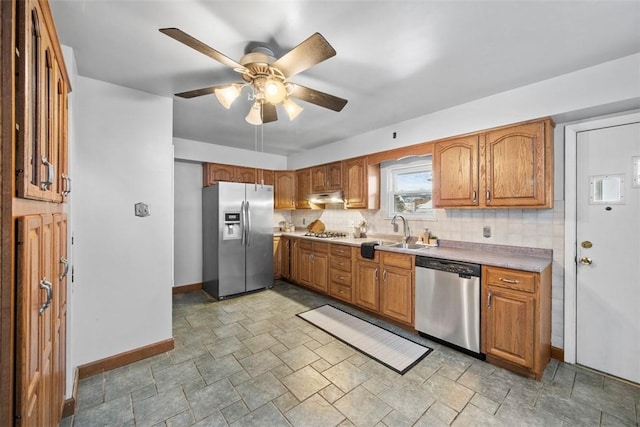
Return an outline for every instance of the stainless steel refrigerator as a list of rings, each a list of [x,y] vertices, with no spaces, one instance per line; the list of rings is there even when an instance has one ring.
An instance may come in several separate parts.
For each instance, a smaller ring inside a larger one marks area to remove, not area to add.
[[[203,188],[203,288],[217,299],[273,286],[273,187],[267,185],[220,182]]]

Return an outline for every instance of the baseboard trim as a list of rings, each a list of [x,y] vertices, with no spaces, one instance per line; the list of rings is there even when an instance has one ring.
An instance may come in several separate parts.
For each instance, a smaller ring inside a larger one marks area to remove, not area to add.
[[[203,288],[203,284],[201,283],[196,283],[192,284],[182,285],[172,287],[172,294],[179,294],[191,292],[204,289]]]
[[[77,401],[79,371],[76,367],[74,374],[74,382],[72,392],[72,396],[68,399],[66,399],[63,405],[62,414],[62,419],[66,418],[75,414],[76,405]]]
[[[551,358],[555,359],[559,361],[564,361],[564,349],[562,348],[555,347],[551,346]]]
[[[142,347],[118,354],[99,360],[82,365],[78,367],[78,377],[81,379],[103,372],[110,370],[150,357],[172,350],[174,347],[174,338],[165,340]]]

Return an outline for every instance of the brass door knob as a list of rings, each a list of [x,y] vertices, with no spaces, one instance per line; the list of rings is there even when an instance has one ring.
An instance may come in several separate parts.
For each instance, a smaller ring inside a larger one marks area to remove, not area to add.
[[[583,257],[579,260],[581,264],[586,265],[591,265],[592,263],[592,259],[588,257]]]

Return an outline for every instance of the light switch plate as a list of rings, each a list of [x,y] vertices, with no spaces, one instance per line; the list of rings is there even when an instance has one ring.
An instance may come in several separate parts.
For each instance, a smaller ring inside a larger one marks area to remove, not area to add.
[[[135,211],[135,216],[141,217],[145,217],[150,216],[150,208],[148,204],[141,202],[139,202],[134,205]]]

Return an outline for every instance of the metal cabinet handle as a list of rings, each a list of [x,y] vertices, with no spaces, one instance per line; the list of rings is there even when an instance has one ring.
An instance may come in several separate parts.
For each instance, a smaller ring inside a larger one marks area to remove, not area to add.
[[[487,189],[486,196],[486,200],[489,201],[491,200],[491,192],[488,190]]]
[[[41,163],[47,167],[46,179],[42,181],[40,186],[42,190],[49,190],[52,184],[53,184],[55,172],[54,167],[48,160],[44,155],[41,159]]]
[[[61,176],[63,180],[64,185],[63,190],[61,194],[64,196],[68,196],[71,192],[71,178],[66,175],[67,174],[62,174]]]
[[[477,199],[477,192],[475,189],[472,194],[472,200],[474,203]]]
[[[52,286],[51,282],[47,281],[44,277],[40,282],[39,286],[41,290],[42,289],[46,290],[46,301],[40,306],[39,310],[39,314],[42,315],[50,305],[52,301]]]
[[[383,272],[383,281],[386,282],[387,271],[385,269]]]
[[[376,268],[375,271],[375,280],[378,280],[378,268]]]
[[[67,259],[63,257],[60,258],[60,263],[63,264],[63,273],[59,276],[59,280],[61,281],[67,276],[69,269],[69,263]]]
[[[492,295],[490,291],[488,294],[487,308],[491,308],[491,301]]]
[[[515,279],[511,279],[499,278],[498,280],[505,283],[512,284],[519,284],[520,282],[519,280]]]

